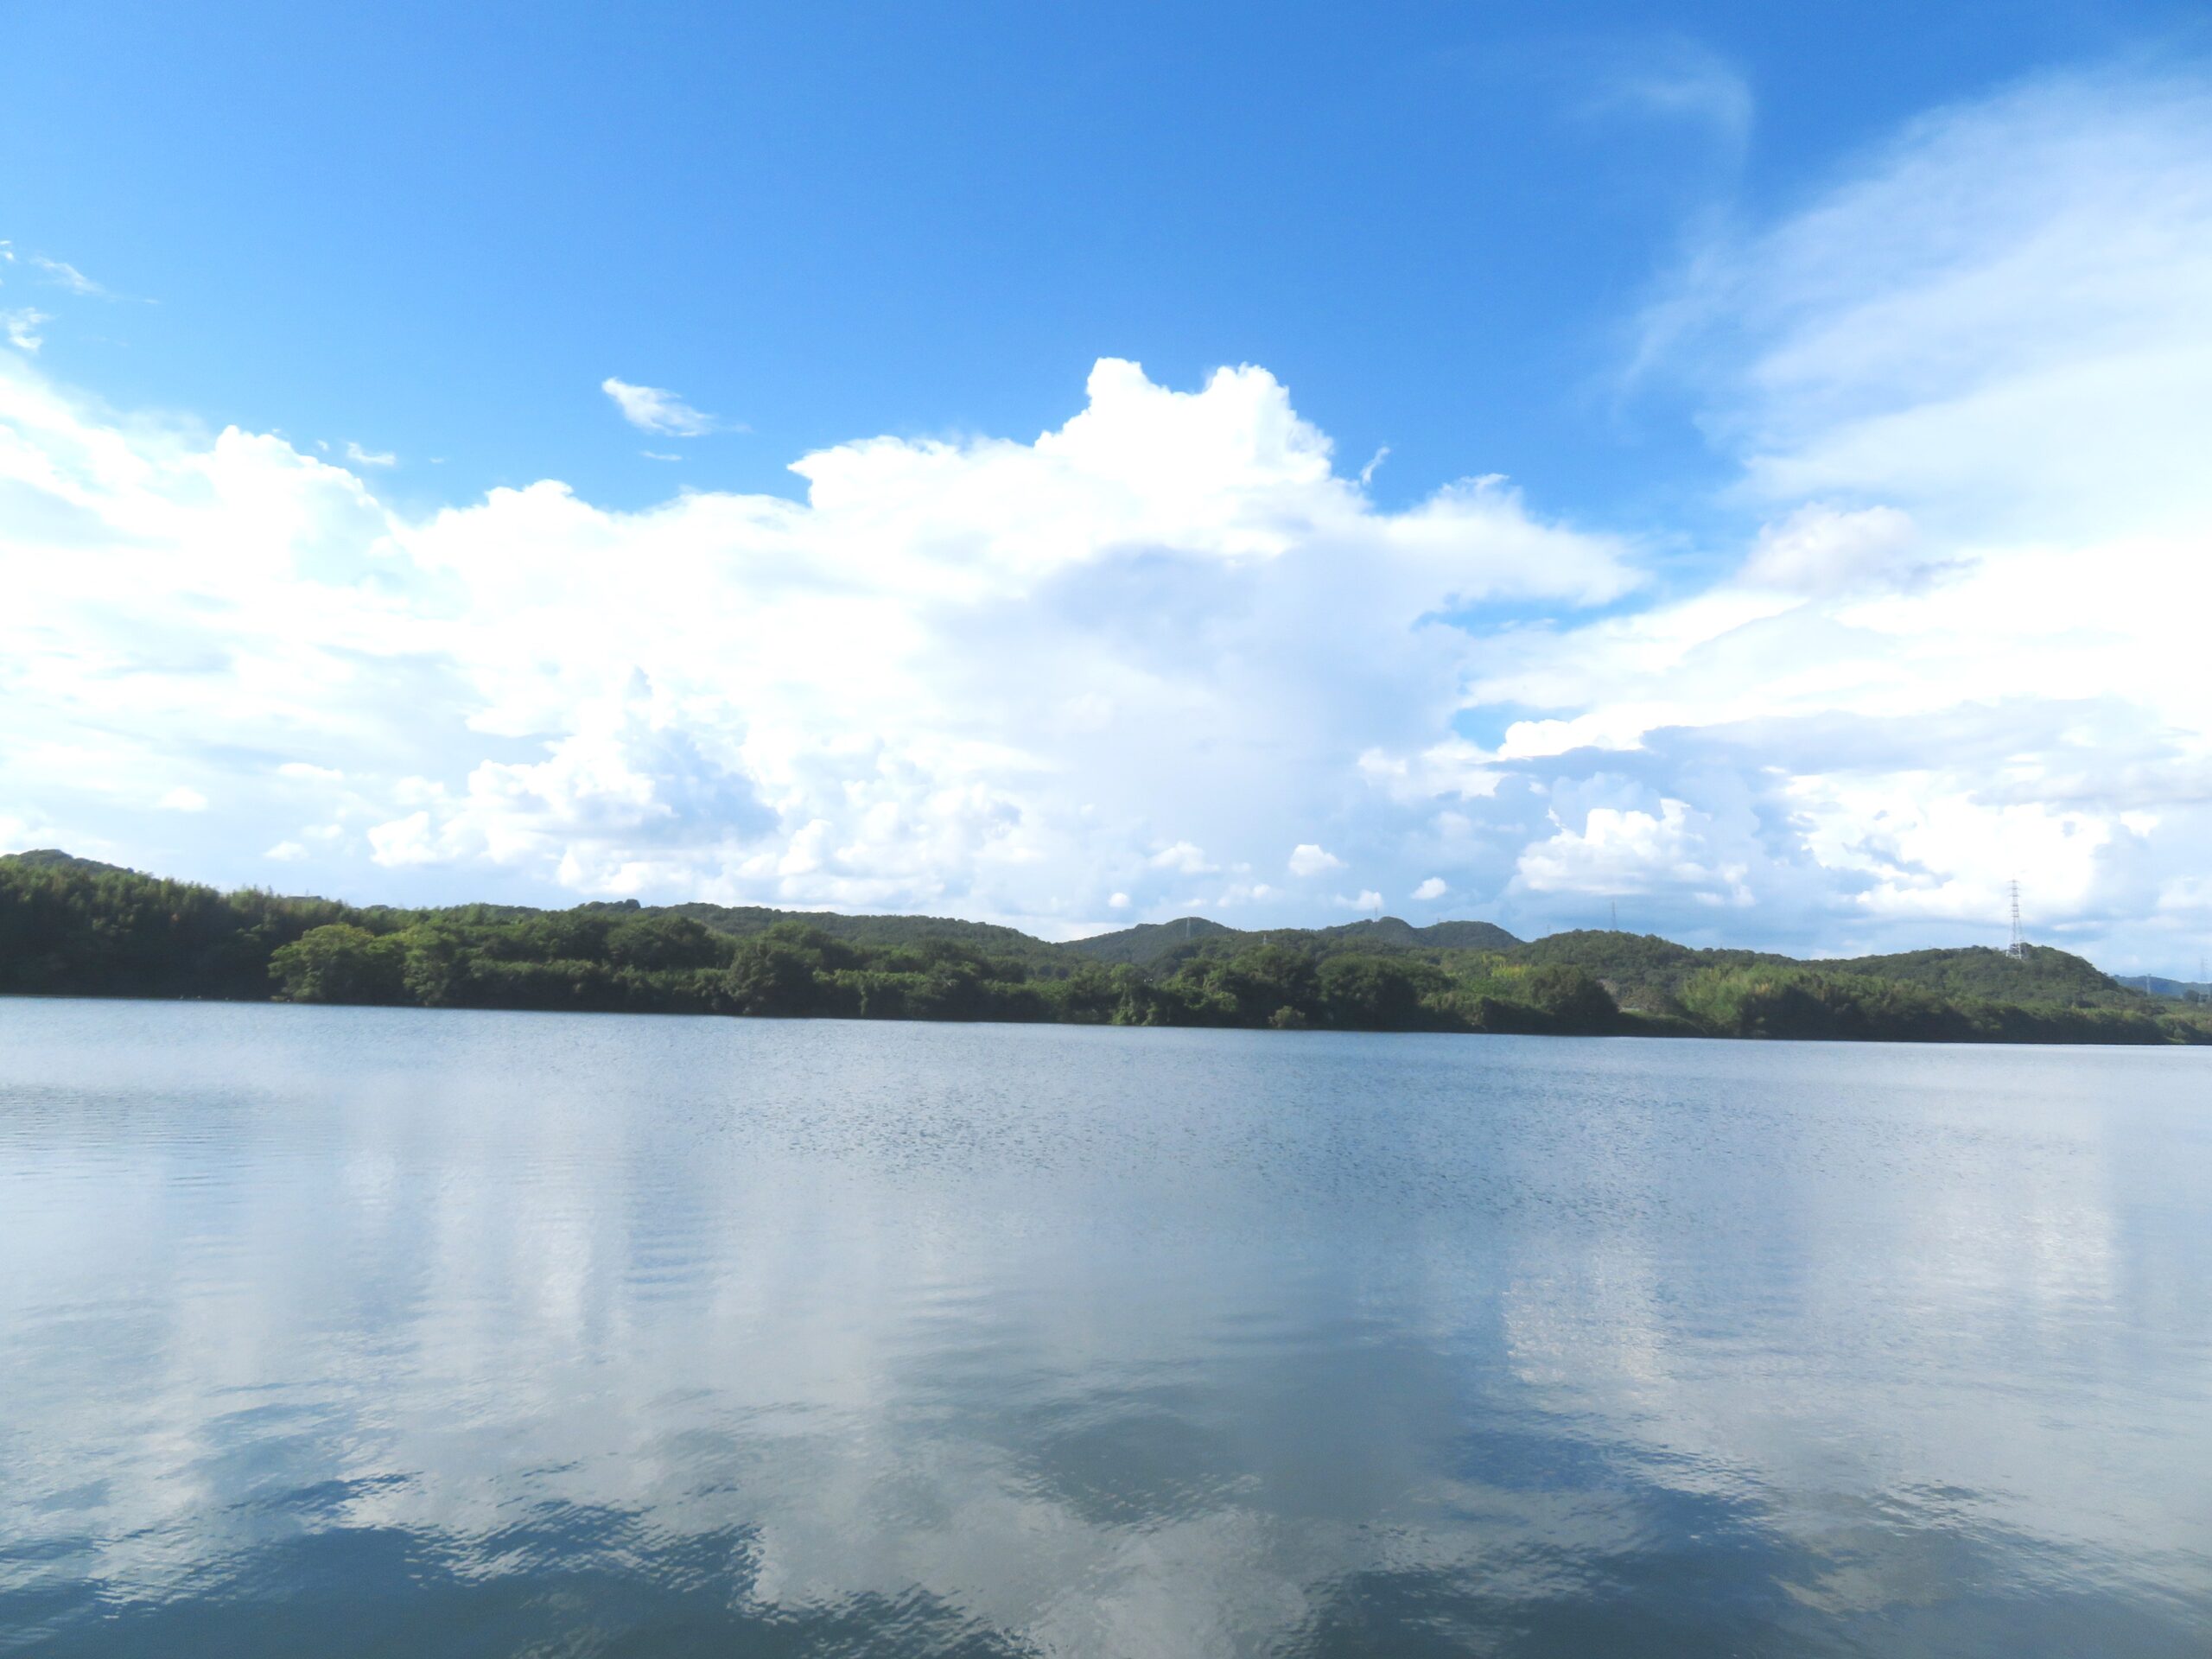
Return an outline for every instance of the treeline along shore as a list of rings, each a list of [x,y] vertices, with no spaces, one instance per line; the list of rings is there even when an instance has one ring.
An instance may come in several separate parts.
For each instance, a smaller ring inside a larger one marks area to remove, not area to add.
[[[1420,929],[1391,918],[1326,929],[1243,932],[1194,918],[1054,944],[1001,926],[928,918],[823,915],[697,904],[588,903],[559,912],[484,905],[410,911],[194,886],[45,850],[0,857],[0,992],[34,995],[187,998],[480,1008],[1203,1027],[1955,1041],[2157,1044],[2212,1042],[2212,1017],[2203,1007],[2125,987],[2075,955],[2036,946],[2023,959],[1976,947],[1810,963],[1752,951],[1693,950],[1656,937],[1590,930],[1524,942],[1486,922],[1446,922]]]

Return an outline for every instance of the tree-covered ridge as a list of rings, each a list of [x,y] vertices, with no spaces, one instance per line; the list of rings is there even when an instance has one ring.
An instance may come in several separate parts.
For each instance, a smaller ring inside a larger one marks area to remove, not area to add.
[[[1568,933],[1523,944],[1484,923],[1416,929],[1394,918],[1325,930],[1244,933],[1211,925],[1153,925],[1075,945],[1052,944],[1011,929],[944,918],[790,915],[765,908],[592,903],[558,912],[485,905],[408,911],[197,887],[49,853],[0,857],[0,991],[29,994],[195,997],[467,1007],[1300,1028],[2151,1043],[2212,1040],[2204,1016],[2125,988],[2065,952],[2036,950],[2024,963],[1988,950],[1940,951],[1815,965],[1747,952],[1692,950],[1662,939],[1616,933]],[[1469,948],[1496,933],[1503,948]]]
[[[2048,947],[2030,944],[2018,960],[2003,951],[1985,947],[1950,950],[1923,950],[1887,957],[1838,960],[1821,963],[1823,969],[1841,974],[1872,974],[1958,997],[2083,1007],[2141,1008],[2145,1003],[2145,994],[2102,973],[2078,956]]]
[[[1510,950],[1522,944],[1515,936],[1493,923],[1470,920],[1441,922],[1419,928],[1392,916],[1317,930],[1242,931],[1203,918],[1189,917],[1166,923],[1144,924],[1073,942],[1061,949],[1098,961],[1148,966],[1162,961],[1185,959],[1194,948],[1215,950],[1272,944],[1300,944],[1331,953],[1347,949],[1363,949],[1386,953],[1446,950]]]

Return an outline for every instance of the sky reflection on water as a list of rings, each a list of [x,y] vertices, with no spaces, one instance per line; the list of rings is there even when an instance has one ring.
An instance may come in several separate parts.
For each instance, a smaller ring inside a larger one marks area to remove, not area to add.
[[[2212,1057],[2193,1052],[1925,1049],[855,1025],[25,1001],[0,1003],[0,1650],[64,1654],[2027,1654],[2202,1655],[2212,1617]]]

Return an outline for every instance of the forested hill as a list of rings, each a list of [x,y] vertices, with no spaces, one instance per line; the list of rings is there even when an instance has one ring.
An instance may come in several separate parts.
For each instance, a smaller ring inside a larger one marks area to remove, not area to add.
[[[495,905],[403,910],[176,883],[50,850],[0,857],[0,993],[401,1004],[412,1006],[1163,1025],[1927,1040],[2163,1043],[2212,1041],[2207,1011],[2123,987],[2075,956],[2036,948],[2022,961],[1980,948],[1813,963],[1747,951],[1697,950],[1649,936],[1576,931],[1524,943],[1485,922],[1447,922],[1421,929],[1390,917],[1325,929],[1243,932],[1199,919],[1145,925],[1072,944],[1050,944],[1009,928],[947,918],[842,916],[697,904],[589,903],[556,912]]]
[[[1196,916],[1164,923],[1141,925],[1071,942],[1061,949],[1089,960],[1145,966],[1191,955],[1194,947],[1205,952],[1271,944],[1334,951],[1363,949],[1385,953],[1441,950],[1510,950],[1522,942],[1496,924],[1480,921],[1446,921],[1418,928],[1397,918],[1382,918],[1315,930],[1288,929],[1245,931]]]
[[[1037,961],[1058,960],[1063,949],[1007,926],[947,918],[862,915],[785,911],[760,906],[727,906],[692,901],[665,907],[641,907],[633,901],[613,907],[639,916],[664,915],[692,918],[715,933],[739,939],[753,938],[781,925],[802,925],[842,941],[864,945],[909,947],[937,940],[987,953]]]

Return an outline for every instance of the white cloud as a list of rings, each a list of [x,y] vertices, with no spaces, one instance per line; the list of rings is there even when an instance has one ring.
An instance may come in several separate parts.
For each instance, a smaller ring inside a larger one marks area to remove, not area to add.
[[[1291,874],[1303,878],[1345,868],[1344,861],[1316,844],[1302,843],[1294,848],[1287,861],[1287,867]]]
[[[1717,908],[1716,938],[1789,912],[1793,942],[1865,944],[2002,937],[2004,876],[2017,869],[2059,938],[2113,941],[2112,965],[2164,959],[2212,920],[2171,879],[2212,824],[2212,718],[2199,683],[2196,620],[2211,595],[2212,475],[2196,461],[2212,442],[2212,99],[2201,84],[2082,79],[2044,83],[1918,122],[1822,199],[1698,260],[1651,315],[1649,362],[1680,370],[1707,401],[1710,427],[1744,461],[1740,500],[1770,518],[1733,578],[1634,613],[1503,638],[1471,689],[1475,704],[1511,712],[1504,732],[1452,763],[1492,780],[1491,815],[1552,827],[1514,852],[1510,893],[1523,915],[1573,920],[1595,894],[1647,893],[1677,931]],[[1401,792],[1442,768],[1383,753],[1370,772]]]
[[[51,280],[78,296],[104,297],[109,291],[68,264],[41,256],[33,255],[30,263],[47,274]]]
[[[1924,556],[1911,518],[1894,508],[1878,506],[1847,512],[1814,503],[1762,528],[1739,578],[1746,586],[1815,594],[1834,594],[1862,589],[1899,589],[1941,571]]]
[[[308,855],[306,848],[301,842],[287,840],[273,845],[264,853],[264,857],[271,861],[282,862],[294,862],[304,860]]]
[[[1632,54],[1624,54],[1600,67],[1593,92],[1583,101],[1582,112],[1592,115],[1631,115],[1650,119],[1686,122],[1706,128],[1732,157],[1739,154],[1748,143],[1756,115],[1756,99],[1745,77],[1726,60],[1693,41],[1678,40],[1639,42]]]
[[[1365,912],[1379,912],[1382,906],[1382,897],[1379,891],[1362,890],[1355,896],[1336,895],[1330,902],[1338,908]]]
[[[1186,840],[1174,843],[1154,853],[1147,861],[1150,868],[1190,874],[1211,873],[1219,868],[1208,861],[1202,849]]]
[[[158,804],[162,810],[195,813],[207,810],[210,804],[208,798],[200,791],[188,786],[180,785],[168,790],[161,798]]]
[[[624,418],[639,429],[652,433],[681,436],[697,436],[728,429],[719,419],[692,408],[677,393],[663,389],[632,384],[610,376],[601,382],[601,390],[613,400]],[[673,459],[654,454],[653,459]]]
[[[1427,902],[1441,899],[1448,891],[1448,885],[1441,877],[1430,876],[1421,882],[1413,891],[1412,897],[1418,901]]]
[[[683,876],[701,852],[727,861],[774,822],[739,764],[716,760],[656,702],[640,676],[619,695],[582,715],[581,729],[549,745],[545,760],[531,762],[482,761],[469,772],[463,790],[452,795],[433,786],[430,806],[369,829],[377,862],[397,866],[467,861],[550,868],[565,885],[623,893]],[[801,830],[778,866],[786,874],[815,874],[832,855],[822,845],[834,825],[817,818]]]
[[[2052,82],[1919,122],[1821,195],[1703,254],[1652,310],[1646,374],[1685,384],[1743,476],[1696,561],[1647,568],[1631,543],[1548,519],[1496,479],[1456,484],[1402,512],[1381,512],[1269,374],[1247,365],[1179,393],[1123,361],[1100,361],[1077,413],[1033,441],[861,439],[799,458],[804,499],[696,492],[632,513],[603,510],[551,480],[422,518],[394,512],[359,478],[266,435],[192,434],[94,412],[15,358],[0,366],[0,483],[10,491],[11,608],[0,614],[0,764],[50,823],[121,844],[134,808],[114,781],[192,764],[230,845],[264,846],[301,817],[298,782],[238,756],[345,756],[326,804],[340,876],[384,892],[632,893],[986,915],[1060,931],[1212,897],[1252,919],[1311,920],[1314,893],[1268,891],[1283,825],[1338,825],[1379,888],[1484,901],[1521,931],[1589,919],[1604,897],[1636,893],[1639,925],[1714,938],[1838,948],[2002,937],[2001,880],[2018,872],[2037,928],[2153,968],[2212,919],[2198,849],[2212,830],[2212,723],[2197,665],[2212,578],[2212,116],[2191,85]],[[1339,861],[1305,842],[1291,869],[1316,876]]]
[[[42,326],[52,320],[50,315],[30,306],[0,311],[0,330],[3,330],[10,344],[19,350],[32,353],[37,353],[43,344]]]
[[[1189,899],[1192,876],[1240,871],[1233,902],[1287,920],[1297,901],[1249,878],[1283,823],[1322,820],[1362,791],[1360,755],[1437,741],[1483,648],[1478,634],[1436,619],[1499,601],[1565,613],[1618,597],[1637,582],[1622,543],[1542,522],[1497,482],[1458,485],[1402,512],[1378,512],[1264,372],[1231,369],[1184,393],[1109,360],[1092,373],[1087,407],[1033,442],[865,440],[801,458],[805,500],[695,492],[635,514],[603,511],[550,481],[417,518],[395,513],[359,476],[274,438],[114,422],[29,372],[0,377],[0,418],[18,438],[0,457],[15,486],[53,505],[14,528],[20,602],[0,617],[0,647],[10,662],[0,763],[92,835],[107,824],[109,781],[194,755],[235,842],[266,847],[295,822],[303,784],[332,791],[333,818],[358,830],[329,879],[365,894],[626,893],[992,915],[1053,931]],[[346,756],[343,776],[233,757],[302,752]]]
[[[1684,801],[1662,798],[1652,810],[1596,805],[1581,813],[1580,828],[1554,814],[1557,829],[1552,837],[1523,849],[1517,862],[1516,884],[1536,893],[1581,894],[1664,892],[1708,905],[1750,906],[1749,862],[1729,862],[1714,856],[1713,849],[1726,842],[1710,816],[1694,811]]]
[[[2212,479],[2202,465],[2212,346],[2201,297],[2212,283],[2212,92],[2202,80],[2079,76],[2039,81],[1994,99],[1944,109],[1913,124],[1829,194],[1745,240],[1709,247],[1649,318],[1650,353],[1693,365],[1709,390],[1716,427],[1746,459],[1746,487],[1762,500],[1864,498],[1902,508],[1950,533],[2112,536],[2195,521],[2212,498]]]
[[[395,453],[368,451],[357,442],[349,441],[346,445],[345,453],[347,460],[356,464],[382,468],[388,468],[397,465],[398,458]]]

